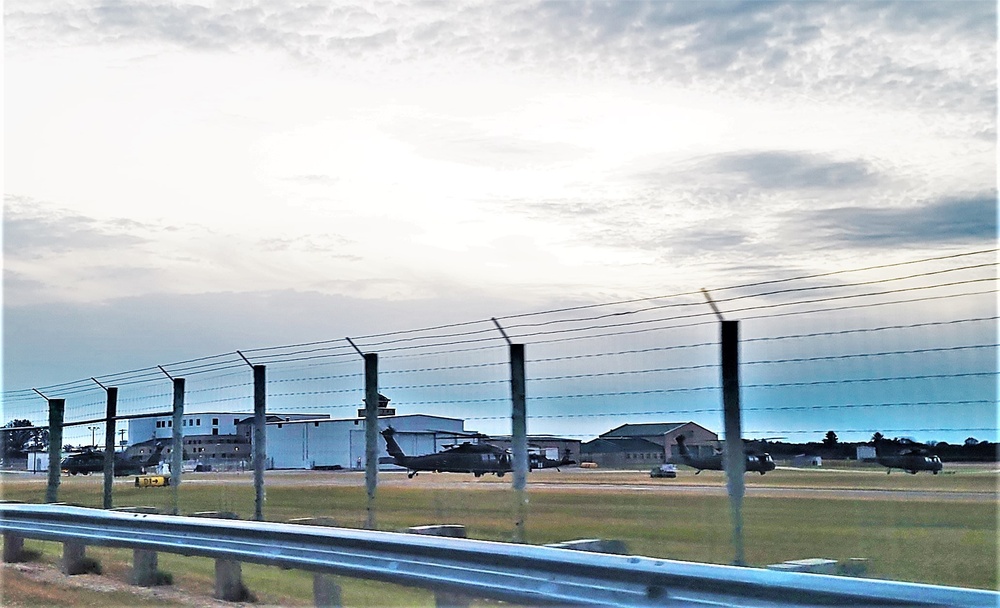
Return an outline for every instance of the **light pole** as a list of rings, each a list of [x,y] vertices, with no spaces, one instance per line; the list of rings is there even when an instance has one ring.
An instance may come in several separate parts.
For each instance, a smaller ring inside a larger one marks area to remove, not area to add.
[[[96,431],[101,427],[97,426],[90,426],[89,425],[88,430],[90,430],[92,434],[92,438],[91,447],[96,447],[96,439],[95,435]]]

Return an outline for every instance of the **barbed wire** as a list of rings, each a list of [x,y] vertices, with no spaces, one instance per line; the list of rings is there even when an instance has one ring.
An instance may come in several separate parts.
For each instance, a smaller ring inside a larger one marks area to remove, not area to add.
[[[504,339],[491,327],[464,330],[491,321],[480,320],[416,329],[364,335],[357,338],[360,342],[377,340],[364,346],[396,345],[379,351],[388,359],[454,354],[499,349]],[[726,314],[764,312],[750,319],[763,319],[868,308],[943,299],[995,294],[996,290],[954,293],[916,298],[789,311],[782,308],[823,305],[848,299],[881,297],[924,290],[947,289],[997,281],[995,276],[880,290],[873,290],[816,298],[764,303],[735,309]],[[516,334],[517,339],[531,338],[533,344],[550,344],[572,340],[603,338],[716,323],[709,310],[696,313],[617,323]],[[328,359],[357,356],[343,338],[279,346],[241,350],[257,356],[253,357],[274,366],[322,358],[335,365],[348,363]],[[996,261],[846,283],[801,286],[716,298],[716,302],[734,302],[755,298],[771,298],[821,290],[850,289],[996,267]],[[911,261],[716,288],[712,292],[747,289],[792,282],[995,253],[997,248]],[[227,370],[247,371],[245,363],[232,352],[188,359],[163,366],[175,373],[222,376]],[[749,365],[801,362],[996,348],[997,343],[959,346],[939,346],[872,353],[852,353],[751,361]],[[743,342],[791,339],[997,320],[996,315],[975,318],[747,339]],[[681,302],[601,315],[508,325],[508,329],[542,327],[572,322],[581,323],[607,318],[641,314],[685,306],[704,306],[704,302]],[[710,341],[690,344],[540,358],[532,364],[712,346]],[[149,367],[99,376],[101,380],[129,386],[168,381],[161,369]],[[527,379],[531,381],[564,380],[713,368],[711,364],[562,375]],[[498,317],[506,321],[604,307],[684,297],[701,294],[691,292]],[[90,379],[48,385],[42,389],[65,399],[98,391]],[[385,374],[406,374],[504,366],[505,361],[384,371]],[[395,390],[500,384],[504,380],[415,384],[384,387]],[[273,379],[269,382],[299,383],[358,378],[361,374],[332,375]],[[32,388],[4,391],[4,405],[37,401]],[[188,389],[193,393],[227,390],[250,384]],[[334,390],[278,393],[274,396],[329,394]],[[906,377],[912,379],[960,377],[948,374]],[[647,325],[635,331],[599,332],[640,325]],[[841,382],[886,382],[885,378],[845,380]],[[100,405],[96,403],[73,404],[76,411]],[[764,386],[798,386],[829,381],[817,381],[808,383],[759,385]],[[208,403],[242,399],[246,397],[225,397]],[[699,318],[697,323],[679,324],[675,322]],[[704,387],[659,390],[709,390]],[[441,331],[437,335],[414,335]],[[475,344],[473,348],[450,348]],[[987,375],[986,371],[966,376]]]
[[[836,409],[877,409],[903,407],[952,407],[991,404],[991,400],[959,400],[955,401],[921,401],[878,403],[830,404],[795,405],[791,406],[753,406],[740,408],[744,412],[771,412]],[[697,414],[722,413],[722,404],[711,407],[684,408],[645,410],[624,410],[561,414],[529,414],[526,419],[561,419],[650,416],[684,414]],[[508,420],[511,415],[478,416],[468,417],[465,420]]]

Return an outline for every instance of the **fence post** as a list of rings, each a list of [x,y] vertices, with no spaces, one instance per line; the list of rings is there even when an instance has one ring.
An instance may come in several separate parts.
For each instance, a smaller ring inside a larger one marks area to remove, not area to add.
[[[525,349],[523,344],[509,343],[511,374],[512,413],[511,417],[512,427],[512,464],[513,482],[517,503],[517,519],[515,531],[515,540],[523,543],[526,537],[525,525],[526,497],[526,482],[528,469],[525,374]]]
[[[112,490],[113,484],[115,456],[115,428],[117,412],[117,397],[118,391],[117,387],[106,387],[107,397],[107,402],[105,426],[104,482],[103,491],[103,508],[108,509],[113,508]]]
[[[254,387],[254,426],[253,449],[255,501],[255,511],[254,520],[263,522],[263,506],[265,498],[264,487],[264,473],[266,462],[266,365],[253,365]]]
[[[725,437],[724,448],[724,457],[728,491],[730,499],[733,527],[734,565],[745,565],[743,530],[742,505],[745,490],[744,479],[746,461],[741,432],[740,390],[739,369],[739,321],[723,321],[721,323],[721,362]]]
[[[50,503],[58,502],[58,490],[60,483],[61,469],[64,413],[65,409],[65,399],[48,399],[49,411],[49,458],[48,481],[45,502]]]
[[[378,423],[379,396],[378,387],[378,353],[364,353],[365,369],[365,476],[367,496],[367,512],[366,529],[374,530],[376,526],[376,516],[375,501],[377,484],[378,464],[378,436],[379,432]]]
[[[172,434],[172,446],[170,470],[170,484],[172,488],[173,504],[173,514],[177,516],[180,512],[179,507],[179,488],[181,484],[183,461],[183,426],[185,383],[185,378],[173,378],[173,403]]]

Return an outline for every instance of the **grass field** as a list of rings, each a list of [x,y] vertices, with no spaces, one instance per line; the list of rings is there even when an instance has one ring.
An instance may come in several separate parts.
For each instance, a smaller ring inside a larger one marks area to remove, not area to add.
[[[808,557],[868,558],[871,577],[990,589],[997,589],[997,473],[981,467],[966,467],[948,475],[907,475],[865,470],[776,471],[765,476],[748,475],[744,514],[747,561],[755,566]],[[723,475],[709,471],[696,476],[684,470],[677,480],[652,480],[642,471],[613,472],[574,470],[532,473],[526,527],[527,541],[538,544],[582,538],[605,538],[625,541],[632,554],[711,563],[729,563],[732,559],[729,502],[721,491]],[[506,541],[513,539],[516,505],[509,481],[448,474],[420,476],[410,481],[400,474],[382,474],[376,502],[378,528],[395,531],[414,525],[449,523],[464,524],[471,538]],[[366,516],[366,498],[361,475],[340,473],[268,474],[265,519],[282,522],[295,517],[326,516],[347,527],[362,527]],[[211,510],[232,511],[245,518],[252,516],[254,495],[249,475],[204,474],[187,477],[181,488],[181,513]],[[308,605],[312,598],[311,574],[244,564],[244,579],[263,604]],[[433,605],[433,597],[428,593],[361,581],[341,580],[346,605]],[[210,598],[214,571],[212,560],[160,555],[161,568],[174,574],[175,586]],[[152,505],[168,511],[172,504],[172,489],[138,489],[125,480],[115,484],[115,505]],[[59,496],[62,501],[85,506],[101,506],[101,477],[63,478]],[[45,479],[3,477],[3,498],[41,503]],[[91,548],[87,553],[100,558],[111,578],[125,579],[131,551]],[[26,542],[26,546],[42,551],[42,560],[54,561],[59,555],[58,544]],[[845,493],[850,490],[887,490],[885,497],[854,499]],[[844,490],[844,498],[812,497],[804,489]],[[30,602],[31,592],[10,604],[10,586],[6,584],[4,605],[54,605]],[[754,495],[754,489],[786,488],[789,494],[779,497]],[[151,605],[171,605],[168,599],[147,598]],[[79,598],[71,605],[88,605]]]

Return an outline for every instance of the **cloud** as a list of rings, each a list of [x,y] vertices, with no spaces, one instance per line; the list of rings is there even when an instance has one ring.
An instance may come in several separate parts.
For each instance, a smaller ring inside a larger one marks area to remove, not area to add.
[[[484,2],[476,4],[385,3],[349,5],[314,1],[205,6],[131,1],[63,3],[25,2],[7,2],[5,27],[8,45],[159,43],[195,50],[243,51],[256,48],[281,51],[299,59],[341,65],[352,58],[410,64],[420,62],[442,66],[465,60],[481,68],[500,66],[551,74],[618,75],[630,80],[700,86],[726,94],[769,96],[777,92],[876,103],[993,114],[996,103],[996,6],[993,1],[857,3],[727,1],[579,2]]]
[[[343,253],[344,248],[358,244],[355,240],[345,238],[340,236],[327,234],[312,234],[304,233],[293,237],[277,237],[262,239],[258,242],[259,249],[266,252],[298,251],[318,254],[339,259],[353,261],[361,261],[363,257],[356,255]]]
[[[837,242],[858,245],[900,246],[907,245],[925,246],[934,244],[997,241],[997,199],[996,192],[969,197],[941,199],[918,207],[886,208],[858,206],[833,208],[808,212],[800,215],[795,223],[799,226],[808,226],[813,234],[819,233],[826,238]]]
[[[872,185],[878,180],[875,171],[871,164],[863,160],[835,161],[819,154],[781,151],[759,152],[732,154],[719,157],[708,163],[710,170],[733,175],[749,185],[764,189],[804,190],[813,189],[841,189]]]
[[[138,236],[134,233],[139,229],[153,230],[154,227],[125,219],[116,219],[107,222],[63,210],[53,211],[43,211],[35,207],[37,202],[24,198],[7,196],[3,228],[4,240],[4,255],[6,259],[32,258],[53,254],[65,254],[83,251],[115,251],[120,253],[125,249],[148,243],[149,239]]]
[[[546,141],[542,138],[492,131],[468,121],[447,117],[422,115],[416,116],[407,115],[388,122],[383,128],[395,138],[406,143],[421,157],[473,166],[483,166],[498,169],[529,169],[558,164],[570,163],[584,158],[589,152],[585,147],[558,141]]]
[[[3,364],[5,389],[37,386],[208,355],[264,346],[315,341],[430,326],[462,319],[484,319],[520,310],[523,305],[512,298],[498,298],[493,294],[457,289],[444,298],[392,301],[291,290],[184,294],[150,293],[136,297],[114,298],[96,303],[58,302],[24,305],[4,304]],[[566,305],[561,300],[553,306]]]

